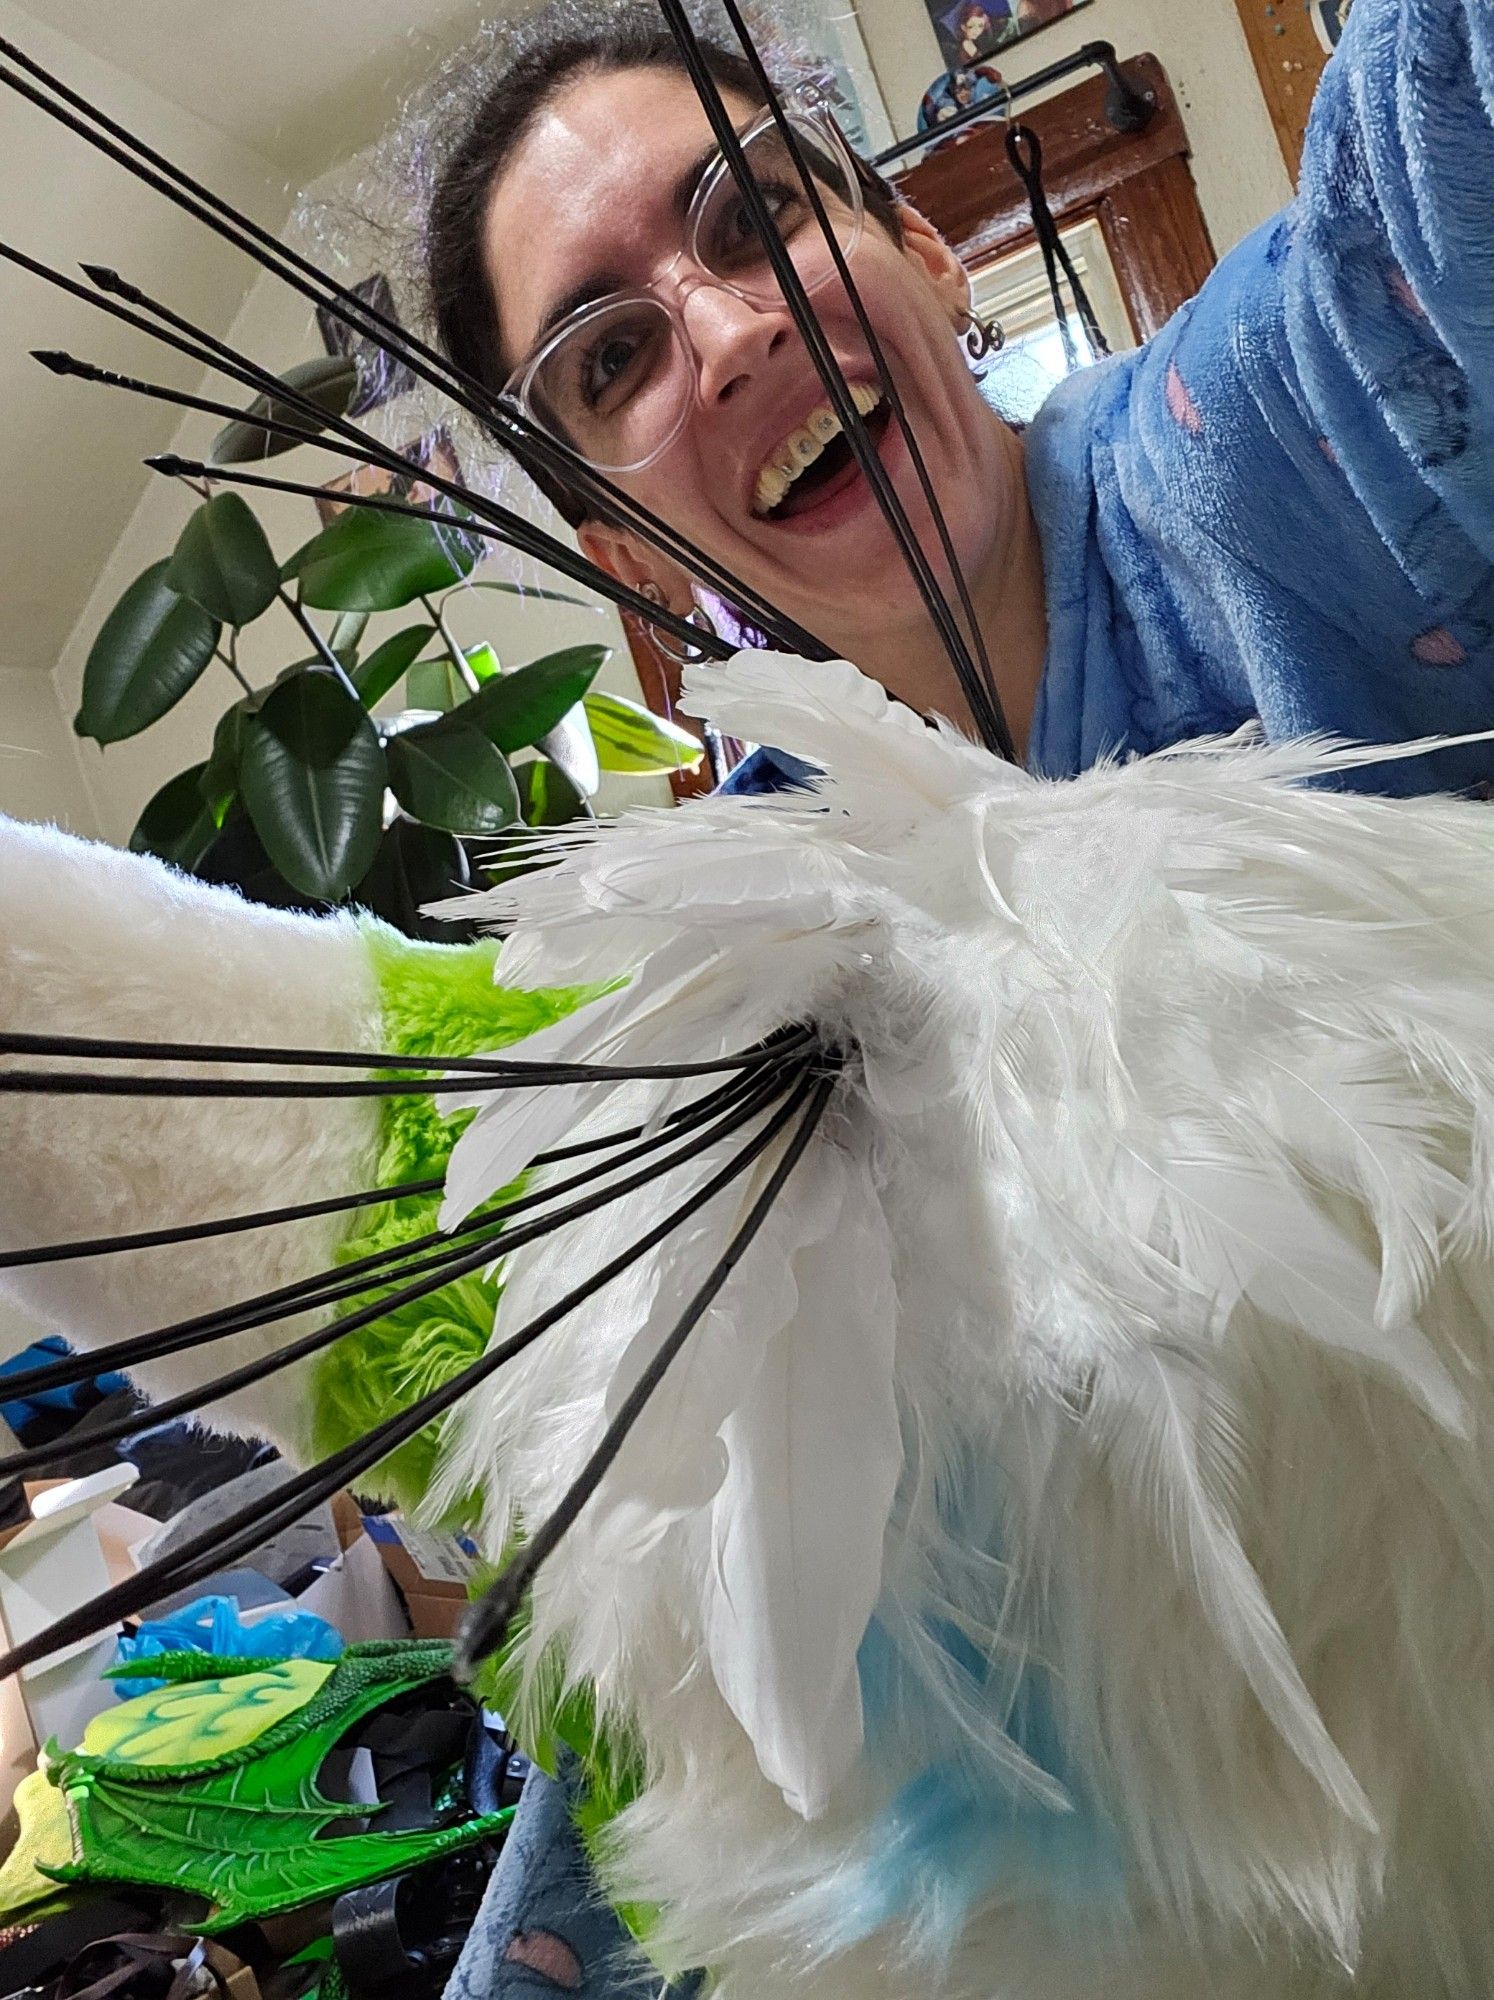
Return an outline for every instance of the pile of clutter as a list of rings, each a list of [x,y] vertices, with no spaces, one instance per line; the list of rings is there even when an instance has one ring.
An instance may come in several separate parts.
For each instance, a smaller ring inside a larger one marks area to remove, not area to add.
[[[477,1565],[469,1543],[363,1510],[344,1494],[230,1569],[119,1631],[51,1655],[0,1689],[0,2000],[364,2000],[436,2000],[474,1920],[529,1768],[499,1718],[450,1679],[450,1638]],[[11,1645],[282,1482],[289,1470],[270,1453],[198,1432],[171,1440],[174,1469],[114,1457],[77,1477],[0,1491],[0,1637]]]

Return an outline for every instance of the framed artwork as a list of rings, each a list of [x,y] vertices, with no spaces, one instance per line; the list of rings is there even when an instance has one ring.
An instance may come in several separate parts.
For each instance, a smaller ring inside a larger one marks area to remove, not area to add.
[[[895,135],[853,6],[829,8],[817,4],[807,9],[789,7],[780,22],[778,8],[754,7],[749,1],[742,10],[761,50],[784,53],[793,72],[819,87],[852,149],[868,158],[892,145]],[[811,49],[814,55],[807,65],[804,57]]]
[[[1090,0],[952,0],[924,0],[949,71],[964,70],[987,60],[1001,49],[1069,15]]]
[[[327,353],[351,357],[358,367],[358,388],[346,414],[352,418],[361,417],[415,388],[417,378],[402,364],[394,361],[380,348],[360,336],[334,315],[319,307],[315,316]],[[359,299],[386,318],[398,321],[392,291],[387,277],[378,272],[349,288]]]

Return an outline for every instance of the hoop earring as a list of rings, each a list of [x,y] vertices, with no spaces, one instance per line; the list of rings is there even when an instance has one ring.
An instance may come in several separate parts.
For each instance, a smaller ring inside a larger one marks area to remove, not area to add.
[[[1005,332],[998,320],[982,319],[966,307],[959,330],[962,343],[971,360],[977,362],[999,352],[1005,346]]]
[[[682,640],[674,633],[654,627],[651,632],[651,639],[656,649],[675,665],[682,667],[694,664],[712,656],[708,646],[695,647]],[[686,622],[709,638],[719,637],[713,620],[704,608],[696,604],[686,616]],[[667,608],[663,592],[657,585],[650,581],[640,585],[640,593],[652,603]]]

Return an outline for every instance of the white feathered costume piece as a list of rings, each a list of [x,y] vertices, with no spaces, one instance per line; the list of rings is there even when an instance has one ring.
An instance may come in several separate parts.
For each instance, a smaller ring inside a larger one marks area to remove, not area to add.
[[[781,745],[824,769],[812,794],[700,801],[576,834],[554,868],[492,891],[485,909],[514,928],[501,976],[519,987],[632,976],[630,984],[523,1045],[530,1056],[636,1062],[714,1058],[789,1023],[812,1022],[848,1059],[829,1113],[772,1214],[538,1584],[526,1644],[535,1671],[555,1655],[643,1745],[648,1784],[614,1829],[613,1887],[659,1905],[669,1954],[719,1967],[724,1993],[1010,2000],[1472,1994],[1494,1991],[1494,1497],[1489,1442],[1494,1286],[1494,816],[1451,798],[1391,803],[1301,783],[1390,752],[1230,740],[1045,783],[913,718],[851,668],[756,655],[694,674],[690,704],[731,735]],[[761,1185],[771,1153],[684,1230],[491,1381],[452,1420],[432,1501],[482,1488],[490,1546],[548,1514]],[[629,1083],[483,1099],[450,1164],[446,1220],[462,1217],[558,1139],[673,1107],[687,1086]],[[501,1338],[603,1263],[727,1158],[726,1142],[587,1226],[513,1255],[497,1322]]]

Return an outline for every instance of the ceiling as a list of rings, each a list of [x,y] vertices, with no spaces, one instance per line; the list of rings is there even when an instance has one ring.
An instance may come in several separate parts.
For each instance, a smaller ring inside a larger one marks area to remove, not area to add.
[[[208,121],[291,179],[308,180],[373,140],[384,127],[398,99],[497,8],[477,0],[22,0],[27,12],[198,117]]]

